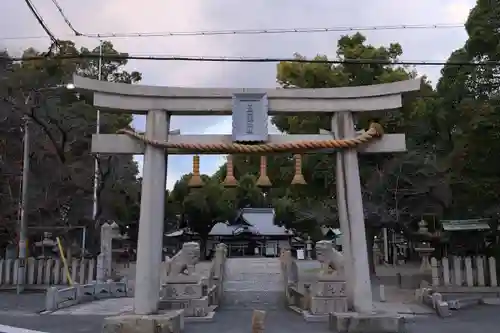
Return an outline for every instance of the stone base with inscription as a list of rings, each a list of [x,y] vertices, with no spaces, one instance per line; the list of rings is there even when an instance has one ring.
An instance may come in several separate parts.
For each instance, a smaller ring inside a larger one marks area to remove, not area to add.
[[[211,310],[207,286],[203,282],[187,283],[176,282],[174,283],[169,282],[163,286],[159,304],[159,310],[184,310],[184,315],[187,317],[205,317],[210,316]]]
[[[337,277],[327,276],[320,276],[317,281],[312,287],[309,308],[308,306],[308,311],[303,311],[303,314],[306,321],[328,321],[328,314],[336,312],[348,312],[348,302],[346,292],[346,282]]]
[[[184,319],[183,310],[177,311],[169,311],[165,313],[156,315],[123,315],[105,318],[102,330],[102,333],[181,333],[184,329]]]
[[[161,292],[161,299],[177,299],[175,300],[184,299],[198,299],[203,297],[207,295],[207,286],[201,282],[188,283],[182,282],[178,282],[174,283],[170,282],[164,285]]]
[[[347,312],[348,308],[347,299],[346,297],[321,297],[313,296],[311,298],[310,313],[313,315],[327,315],[334,312]]]
[[[326,315],[333,312],[347,312],[348,302],[347,304],[346,289],[346,282],[339,280],[319,280],[314,286],[311,299],[310,310],[311,314],[316,315]]]
[[[209,303],[208,296],[205,296],[199,299],[164,299],[160,300],[159,305],[159,310],[176,310],[183,309],[185,317],[204,317],[209,315],[210,309]]]
[[[406,332],[405,321],[403,317],[397,315],[381,313],[366,314],[362,314],[354,312],[349,312],[347,313],[331,313],[329,316],[329,329],[334,332],[341,333],[401,333]]]

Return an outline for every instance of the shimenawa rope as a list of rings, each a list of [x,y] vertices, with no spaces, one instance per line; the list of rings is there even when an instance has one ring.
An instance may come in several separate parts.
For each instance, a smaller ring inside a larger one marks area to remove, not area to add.
[[[176,149],[189,152],[230,154],[241,153],[249,154],[256,153],[300,152],[310,150],[326,149],[330,148],[345,149],[354,148],[359,145],[367,143],[383,136],[383,129],[381,125],[377,123],[372,123],[368,130],[351,139],[338,139],[320,140],[300,141],[280,143],[246,144],[232,143],[228,144],[220,143],[213,144],[207,143],[175,143],[149,139],[144,135],[129,129],[120,129],[116,134],[124,134],[154,147],[166,149]]]

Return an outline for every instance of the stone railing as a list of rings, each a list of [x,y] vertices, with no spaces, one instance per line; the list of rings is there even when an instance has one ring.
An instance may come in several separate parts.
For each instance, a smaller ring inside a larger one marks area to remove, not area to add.
[[[227,247],[223,244],[218,244],[214,259],[210,264],[210,268],[208,272],[204,273],[197,273],[194,268],[198,261],[200,249],[198,243],[193,242],[183,243],[183,248],[172,258],[165,263],[165,269],[160,298],[160,309],[171,310],[183,309],[185,317],[206,317],[211,315],[215,309],[220,303],[222,296],[224,276],[224,268],[227,255]]]
[[[62,261],[58,259],[44,259],[26,258],[26,264],[24,281],[26,288],[39,286],[62,285],[69,284]],[[73,259],[69,264],[71,280],[77,283],[84,284],[96,280],[96,259]],[[21,259],[0,259],[0,285],[7,286],[16,286],[18,281],[23,281],[18,276]]]
[[[127,281],[114,282],[110,280],[106,282],[101,283],[95,282],[88,284],[77,284],[73,286],[60,289],[53,287],[48,288],[46,293],[45,308],[45,312],[51,312],[74,305],[101,299],[109,298],[128,297],[128,290]]]
[[[450,288],[458,290],[459,289],[490,288],[494,288],[498,287],[496,260],[492,257],[487,258],[483,256],[467,257],[461,257],[453,256],[452,258],[444,257],[440,260],[431,257],[431,266],[432,286]]]
[[[281,267],[284,281],[286,300],[287,304],[291,309],[304,315],[305,319],[310,319],[316,321],[321,320],[328,321],[328,314],[334,312],[347,312],[348,306],[346,291],[346,284],[343,275],[335,274],[328,270],[330,263],[328,259],[332,257],[327,253],[334,250],[330,243],[326,242],[317,242],[317,248],[322,248],[325,255],[318,255],[318,261],[314,260],[298,260],[292,257],[289,250],[283,251],[281,257]]]

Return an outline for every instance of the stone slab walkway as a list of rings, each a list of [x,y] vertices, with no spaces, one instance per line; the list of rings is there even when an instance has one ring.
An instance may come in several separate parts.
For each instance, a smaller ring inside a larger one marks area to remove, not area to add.
[[[224,287],[224,296],[222,308],[227,309],[251,309],[274,310],[283,309],[285,304],[283,278],[281,272],[281,266],[279,258],[230,258],[226,260]]]
[[[109,316],[121,314],[133,311],[133,298],[120,298],[116,299],[107,299],[79,305],[59,310],[48,315],[76,315],[80,316],[97,315]],[[374,307],[377,311],[381,311],[391,313],[395,313],[409,317],[413,317],[413,315],[433,315],[433,311],[417,304],[388,302],[374,302]],[[236,308],[239,309],[247,309],[260,308],[268,310],[279,310],[279,308],[266,307],[262,302],[266,300],[265,295],[262,300],[257,299],[257,302],[251,302],[254,300],[244,298],[245,294],[243,292],[243,296],[239,295],[239,299],[247,302]],[[230,310],[236,307],[233,306],[226,307],[226,309]],[[258,295],[264,295],[264,293]]]
[[[59,310],[52,313],[49,315],[78,315],[82,316],[91,315],[97,315],[110,316],[117,315],[133,311],[133,298],[116,298],[112,299],[106,299],[78,305]]]
[[[497,306],[484,306],[462,311],[458,314],[448,318],[442,319],[435,316],[427,317],[418,316],[408,324],[408,333],[474,333],[495,332],[500,326],[500,319]],[[69,315],[40,315],[28,317],[21,317],[14,315],[0,315],[0,324],[50,333],[96,333],[100,332],[105,315],[83,315],[79,316]],[[250,325],[251,311],[229,310],[223,310],[217,313],[214,322],[208,323],[187,323],[184,333],[251,333]],[[327,323],[306,323],[299,315],[284,311],[269,311],[265,323],[265,333],[302,333],[306,332],[323,333],[328,332]],[[22,332],[6,331],[2,333],[20,333]]]

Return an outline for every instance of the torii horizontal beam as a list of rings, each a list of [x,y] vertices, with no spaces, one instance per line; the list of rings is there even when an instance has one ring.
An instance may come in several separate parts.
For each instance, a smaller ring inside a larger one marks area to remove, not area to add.
[[[144,154],[145,150],[145,144],[126,135],[122,134],[95,134],[92,138],[92,153],[98,153],[121,154],[132,154],[137,155]],[[357,150],[361,153],[381,153],[406,152],[405,134],[385,134],[384,136],[365,145],[361,145]],[[210,144],[223,143],[229,144],[233,143],[231,135],[174,135],[170,134],[168,140],[169,143],[183,143],[187,144],[200,143]],[[332,139],[332,135],[326,134],[300,135],[278,135],[269,135],[269,143],[283,143],[297,141],[322,140]],[[167,154],[188,154],[197,152],[193,152],[174,150],[169,150]]]
[[[352,87],[309,89],[286,89],[278,88],[272,89],[234,88],[189,88],[136,85],[95,80],[74,75],[74,82],[75,88],[94,92],[94,106],[105,109],[110,112],[119,112],[145,114],[148,110],[161,109],[167,110],[171,115],[232,115],[232,98],[234,94],[243,93],[266,93],[269,104],[269,115],[282,114],[312,113],[359,112],[399,109],[402,105],[401,93],[419,90],[421,83],[420,79],[401,81],[394,83]]]

